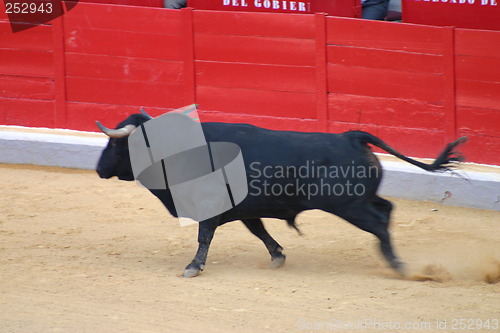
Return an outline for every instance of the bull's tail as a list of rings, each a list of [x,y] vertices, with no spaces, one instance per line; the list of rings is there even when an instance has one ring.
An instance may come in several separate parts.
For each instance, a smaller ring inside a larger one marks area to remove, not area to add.
[[[295,220],[296,216],[292,218],[290,218],[286,220],[289,227],[294,228],[300,236],[303,236],[303,234],[299,228],[297,227],[296,222]]]
[[[371,144],[378,147],[395,156],[405,161],[430,172],[443,171],[448,171],[452,169],[456,163],[462,162],[464,160],[464,156],[459,151],[453,150],[459,145],[467,141],[467,137],[462,137],[447,145],[441,154],[430,164],[423,163],[408,157],[400,153],[375,136],[366,132],[358,131],[347,132],[352,138],[363,144]]]

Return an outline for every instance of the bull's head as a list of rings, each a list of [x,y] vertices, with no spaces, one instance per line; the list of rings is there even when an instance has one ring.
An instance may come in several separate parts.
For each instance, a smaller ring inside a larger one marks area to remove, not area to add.
[[[152,118],[146,112],[141,109],[141,114],[133,114],[123,121],[114,129],[107,128],[98,121],[95,122],[100,130],[109,137],[108,143],[102,153],[97,165],[96,170],[99,176],[106,179],[115,176],[122,180],[133,181],[134,177],[130,159],[128,143],[128,137],[132,132],[133,130]]]

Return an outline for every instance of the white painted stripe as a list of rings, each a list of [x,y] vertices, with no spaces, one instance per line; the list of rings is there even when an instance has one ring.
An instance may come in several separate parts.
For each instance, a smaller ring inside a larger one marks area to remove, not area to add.
[[[488,172],[470,171],[457,171],[458,175],[450,173],[430,173],[404,162],[384,160],[382,155],[382,164],[384,168],[384,175],[380,191],[381,195],[397,197],[415,200],[423,200],[446,204],[486,209],[500,210],[500,167],[488,166]],[[103,148],[107,142],[107,138],[96,133],[62,130],[38,129],[9,126],[0,126],[0,163],[23,164],[29,164],[86,169],[94,169]]]

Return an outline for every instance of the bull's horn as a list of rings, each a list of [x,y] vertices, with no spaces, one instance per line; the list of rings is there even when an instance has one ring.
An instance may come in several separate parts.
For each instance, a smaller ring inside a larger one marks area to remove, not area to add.
[[[96,121],[96,124],[103,133],[112,138],[122,138],[127,136],[137,127],[134,125],[127,125],[121,128],[117,129],[110,129],[101,124],[99,121]]]
[[[140,110],[141,114],[149,118],[149,119],[153,119],[153,117],[148,114],[143,108],[140,108]]]

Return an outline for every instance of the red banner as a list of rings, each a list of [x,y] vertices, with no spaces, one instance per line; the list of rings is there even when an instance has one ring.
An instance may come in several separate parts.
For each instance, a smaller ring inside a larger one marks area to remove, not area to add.
[[[348,17],[361,17],[361,2],[358,0],[188,0],[188,6],[196,9],[211,10],[234,11],[257,12],[292,13],[300,14],[307,13],[323,12],[330,15]]]
[[[500,7],[498,0],[403,0],[403,16],[404,22],[409,23],[424,24],[442,26],[453,26],[461,28],[496,30],[500,30]]]

